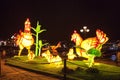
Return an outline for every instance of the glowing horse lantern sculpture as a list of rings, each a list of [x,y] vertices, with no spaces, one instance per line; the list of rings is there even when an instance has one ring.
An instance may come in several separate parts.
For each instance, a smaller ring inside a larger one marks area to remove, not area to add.
[[[98,29],[96,31],[96,37],[86,38],[88,39],[83,40],[81,36],[76,32],[78,31],[74,31],[74,32],[71,37],[71,41],[75,42],[76,46],[76,52],[78,55],[79,56],[83,57],[88,58],[89,65],[87,66],[91,67],[92,67],[92,66],[94,62],[94,57],[99,56],[97,57],[101,56],[101,52],[100,51],[102,47],[102,45],[106,43],[108,41],[108,37],[106,37],[106,34],[102,31]],[[74,56],[74,57],[72,57],[72,59],[74,59],[75,56],[76,55],[74,54],[73,53],[73,49],[71,49],[68,54],[68,58],[71,58],[71,55],[72,56]]]
[[[23,49],[26,48],[28,51],[28,57],[29,59],[33,59],[34,55],[32,51],[30,51],[30,49],[34,42],[34,40],[32,36],[32,34],[30,30],[31,30],[31,25],[29,20],[28,18],[25,22],[24,32],[21,32],[20,30],[20,34],[17,35],[16,39],[16,43],[19,47],[20,49],[18,55],[19,56],[20,56]]]

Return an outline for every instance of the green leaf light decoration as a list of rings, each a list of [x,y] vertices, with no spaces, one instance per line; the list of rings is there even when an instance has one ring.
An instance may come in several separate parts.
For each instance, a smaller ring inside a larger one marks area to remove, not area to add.
[[[88,62],[88,64],[89,62],[88,67],[92,67],[94,63],[94,58],[96,57],[100,57],[101,55],[101,54],[100,50],[95,48],[92,48],[87,51],[87,52],[89,55]]]
[[[101,54],[100,50],[96,49],[97,48],[92,48],[88,50],[87,53],[91,55],[93,55],[97,57],[100,57],[101,55]]]
[[[44,43],[43,45],[42,40],[39,40],[39,57],[40,55],[42,46],[44,46],[48,44],[49,43]]]
[[[39,25],[39,21],[37,21],[37,27],[35,28],[32,27],[32,29],[37,33],[35,34],[34,34],[36,38],[36,41],[35,46],[36,44],[35,52],[35,56],[38,56],[39,45],[39,41],[38,36],[39,38],[39,33],[43,33],[41,32],[46,31],[46,29],[42,29],[41,31],[41,25]]]

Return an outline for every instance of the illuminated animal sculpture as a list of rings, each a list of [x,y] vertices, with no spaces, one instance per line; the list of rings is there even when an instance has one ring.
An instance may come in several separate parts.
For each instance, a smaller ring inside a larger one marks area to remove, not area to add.
[[[49,63],[62,61],[61,57],[59,55],[55,56],[52,55],[48,49],[47,51],[46,51],[42,53],[42,57],[45,57]]]
[[[49,50],[50,53],[55,56],[58,55],[58,51],[56,49],[61,47],[61,42],[57,42],[59,43],[56,45],[55,45],[50,46],[49,44],[47,48],[42,48],[42,50],[45,50],[43,51],[48,50]],[[48,44],[48,43],[47,42],[47,44]]]
[[[19,47],[20,49],[18,55],[19,56],[20,56],[23,49],[26,48],[28,51],[28,55],[29,55],[31,51],[30,51],[32,44],[33,46],[34,40],[32,36],[32,34],[30,30],[31,27],[29,19],[27,19],[25,23],[25,25],[24,32],[20,31],[20,35],[19,33],[16,38],[16,43]]]
[[[83,40],[81,36],[76,32],[78,31],[74,31],[73,35],[71,37],[71,41],[75,42],[76,48],[76,54],[79,56],[83,57],[88,58],[89,61],[90,59],[90,67],[94,61],[93,59],[95,59],[93,58],[98,54],[94,53],[96,54],[95,56],[92,51],[94,50],[94,52],[97,51],[95,52],[100,53],[100,51],[102,47],[102,45],[106,43],[108,41],[108,37],[106,37],[106,34],[102,31],[98,29],[96,31],[96,37],[86,38],[88,39]],[[75,55],[71,53],[73,53],[73,49],[72,52],[70,49],[71,52],[68,53],[68,56],[70,53],[73,57]],[[92,58],[90,58],[91,56],[92,54]],[[71,58],[74,59],[74,57]],[[68,57],[69,59],[69,56]]]
[[[49,63],[61,61],[62,59],[61,58],[58,54],[58,53],[56,49],[60,47],[61,47],[60,42],[56,45],[50,46],[47,47],[49,48],[44,48],[41,50],[47,50],[42,53],[42,57],[45,57]]]

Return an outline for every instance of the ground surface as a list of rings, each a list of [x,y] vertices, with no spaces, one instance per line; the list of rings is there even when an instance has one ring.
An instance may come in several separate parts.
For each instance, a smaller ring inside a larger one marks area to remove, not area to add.
[[[69,69],[68,73],[67,74],[67,78],[75,80],[81,80],[79,79],[88,80],[103,80],[101,79],[106,80],[120,80],[120,67],[113,61],[109,59],[103,58],[104,59],[98,58],[99,59],[95,59],[95,63],[93,67],[94,68],[98,69],[99,71],[99,73],[93,72],[93,71],[97,71],[92,69],[92,73],[91,72],[89,73],[85,71],[90,68],[87,67],[86,60],[85,61],[83,60],[84,61],[78,60],[73,60],[67,61],[67,66]],[[51,74],[58,77],[62,77],[63,79],[63,73],[61,73],[61,71],[63,67],[63,63],[59,65],[55,63],[50,63],[52,64],[46,63],[46,59],[41,57],[35,58],[35,59],[31,61],[27,60],[27,56],[20,56],[22,57],[14,56],[16,57],[9,58],[6,63],[12,65],[16,66],[16,67],[18,66],[25,69],[32,71],[34,71],[38,73],[38,72],[42,73],[40,72],[47,74],[47,75],[51,75]]]
[[[3,64],[5,63],[4,60],[1,60],[1,73],[0,80],[61,80],[59,79],[48,76],[40,74],[38,74],[31,72],[25,70],[10,66]]]

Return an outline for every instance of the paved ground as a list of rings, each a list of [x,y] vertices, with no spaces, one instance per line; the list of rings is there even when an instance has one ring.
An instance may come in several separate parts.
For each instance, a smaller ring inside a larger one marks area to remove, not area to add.
[[[10,66],[3,64],[5,63],[4,60],[1,60],[1,73],[0,80],[61,80],[59,79],[48,76],[42,75],[43,74],[38,74],[31,72],[25,70]]]

